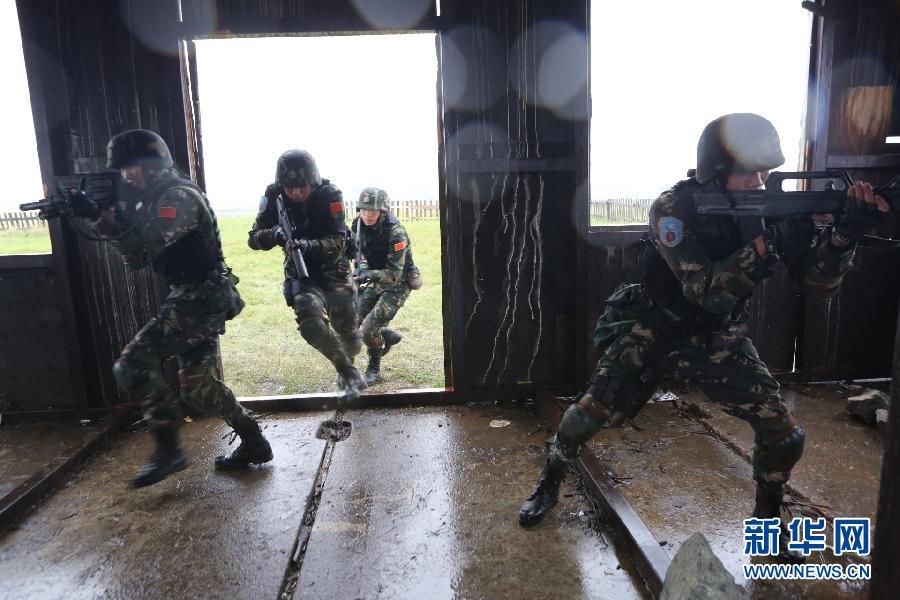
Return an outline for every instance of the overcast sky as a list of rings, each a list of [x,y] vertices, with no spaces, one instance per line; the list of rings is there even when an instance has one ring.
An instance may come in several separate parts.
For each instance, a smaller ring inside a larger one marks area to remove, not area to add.
[[[264,187],[273,179],[276,158],[286,149],[299,147],[313,152],[321,172],[343,190],[346,198],[355,198],[363,186],[383,186],[394,198],[437,199],[437,166],[436,52],[432,33],[394,36],[385,35],[212,40],[198,42],[199,89],[208,193],[220,211],[254,211]],[[772,120],[781,134],[787,169],[797,166],[806,88],[811,16],[799,4],[780,0],[756,0],[752,5],[734,0],[697,0],[687,3],[647,0],[643,2],[594,2],[592,28],[593,115],[591,137],[592,198],[656,196],[694,167],[697,137],[707,122],[726,112],[754,111]],[[7,137],[0,154],[5,171],[16,175],[0,200],[0,212],[41,195],[33,130],[13,0],[0,0],[0,50],[6,58],[0,68],[6,91],[0,124]],[[539,82],[555,80],[539,73]]]

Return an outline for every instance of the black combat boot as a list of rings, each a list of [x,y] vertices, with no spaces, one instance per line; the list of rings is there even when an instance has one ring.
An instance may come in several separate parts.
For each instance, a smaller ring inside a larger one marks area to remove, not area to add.
[[[263,435],[258,423],[252,417],[247,417],[234,425],[235,431],[241,440],[240,445],[231,454],[218,456],[215,460],[215,469],[220,470],[235,470],[247,468],[250,464],[261,464],[273,460],[273,453],[270,445]]]
[[[378,349],[372,349],[368,349],[369,361],[367,368],[364,374],[366,384],[370,386],[380,379],[381,374],[380,371],[380,364],[382,353],[382,351]]]
[[[781,514],[784,491],[784,483],[772,482],[758,480],[756,490],[755,505],[752,517],[757,518],[781,518],[779,538],[779,550],[778,559],[789,563],[800,564],[805,562],[805,558],[800,552],[789,550],[788,545],[790,538],[787,526]]]
[[[358,399],[362,391],[368,387],[366,381],[349,359],[345,361],[336,361],[335,366],[338,372],[338,378],[339,385],[343,391],[343,398],[346,400],[354,400]]]
[[[570,463],[564,460],[557,454],[551,450],[534,492],[528,498],[521,507],[518,515],[520,524],[526,526],[538,523],[549,509],[558,501],[560,485]]]
[[[402,333],[390,328],[383,328],[381,332],[384,343],[381,354],[383,356],[387,354],[392,346],[400,342],[403,338]]]
[[[159,482],[168,476],[185,468],[188,463],[187,459],[179,443],[177,429],[174,425],[154,429],[157,447],[147,463],[138,472],[131,480],[131,485],[136,488],[144,487]]]

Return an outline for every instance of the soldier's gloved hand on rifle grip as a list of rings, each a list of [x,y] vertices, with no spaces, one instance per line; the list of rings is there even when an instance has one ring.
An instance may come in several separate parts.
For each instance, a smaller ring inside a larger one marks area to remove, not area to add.
[[[312,244],[309,239],[302,238],[300,239],[288,240],[285,245],[285,250],[290,251],[294,249],[299,249],[301,253],[306,253]]]
[[[258,242],[262,248],[272,248],[276,246],[283,246],[287,240],[279,225],[269,229],[263,230],[258,233]]]
[[[815,225],[811,215],[797,215],[781,219],[767,226],[764,232],[766,246],[783,260],[795,257],[810,248],[815,235]]]
[[[363,270],[358,273],[355,277],[356,281],[361,284],[370,282],[376,280],[378,275],[377,271],[371,270]]]
[[[100,209],[96,202],[89,197],[85,192],[80,190],[71,189],[66,192],[69,205],[74,216],[95,220],[100,217]]]
[[[851,242],[858,242],[872,229],[876,226],[887,213],[882,211],[869,185],[857,183],[849,192],[849,196],[844,206],[843,212],[838,215],[835,222],[834,231],[838,237]],[[871,201],[865,199],[867,195],[871,197]],[[863,190],[857,191],[858,187],[862,186]],[[864,190],[866,185],[869,190]]]

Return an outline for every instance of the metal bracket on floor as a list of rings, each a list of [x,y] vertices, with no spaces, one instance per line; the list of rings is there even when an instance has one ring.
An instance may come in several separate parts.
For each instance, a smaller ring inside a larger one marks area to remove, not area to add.
[[[654,598],[658,598],[661,592],[666,573],[671,561],[640,517],[626,499],[616,487],[616,483],[607,475],[608,471],[599,460],[588,448],[584,448],[575,463],[587,490],[612,518],[612,524],[626,546],[625,550],[633,560],[636,568]],[[548,424],[555,428],[567,406],[548,390],[538,390],[536,397],[536,407],[539,414]]]
[[[102,428],[87,440],[72,448],[57,460],[51,463],[15,488],[0,499],[0,533],[9,530],[35,507],[41,499],[64,483],[80,466],[121,430],[126,420],[133,411],[133,407],[126,405],[113,410]]]

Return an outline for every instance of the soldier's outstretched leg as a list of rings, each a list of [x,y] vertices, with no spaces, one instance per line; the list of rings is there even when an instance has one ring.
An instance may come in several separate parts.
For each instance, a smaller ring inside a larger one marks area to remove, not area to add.
[[[273,457],[271,446],[262,433],[258,424],[245,408],[238,403],[233,393],[223,381],[216,379],[216,342],[208,339],[178,357],[180,368],[178,372],[180,398],[184,403],[199,410],[218,414],[240,437],[241,442],[237,449],[227,456],[218,456],[215,460],[215,469],[230,470],[245,468],[252,464],[260,464],[271,461]]]
[[[273,453],[270,445],[263,435],[258,423],[252,416],[245,415],[239,419],[230,423],[241,440],[240,445],[230,454],[217,456],[215,460],[215,468],[219,470],[234,470],[247,468],[249,465],[266,463],[273,459]]]
[[[156,440],[156,449],[148,461],[131,480],[131,485],[136,488],[144,487],[161,481],[173,473],[183,470],[188,464],[187,459],[179,443],[177,426],[162,426],[152,430]]]
[[[576,457],[580,449],[603,425],[603,421],[599,419],[585,407],[592,399],[589,394],[584,394],[578,403],[569,406],[562,418],[557,433],[551,441],[546,462],[534,491],[521,506],[518,517],[520,524],[527,526],[538,523],[552,506],[558,501],[560,485],[569,466]]]
[[[753,476],[756,483],[754,518],[782,518],[779,551],[779,558],[791,562],[804,562],[802,554],[788,550],[789,535],[782,516],[784,490],[792,469],[802,456],[805,434],[781,399],[778,382],[771,375],[747,337],[737,337],[725,348],[717,348],[714,359],[710,358],[710,348],[685,348],[677,357],[679,364],[686,365],[694,373],[683,373],[696,381],[704,392],[728,413],[749,423],[755,433],[755,443],[752,454]],[[725,349],[729,355],[722,355]]]
[[[754,512],[752,516],[756,518],[781,518],[780,533],[779,558],[795,563],[802,563],[806,560],[801,553],[788,549],[789,535],[782,512],[783,500],[785,489],[791,470],[802,455],[805,439],[805,433],[794,420],[788,410],[780,415],[752,423],[756,435],[752,458],[756,488]]]
[[[367,351],[369,358],[368,364],[364,374],[365,382],[370,386],[379,380],[381,376],[380,369],[381,356],[383,355],[383,351],[377,348],[368,348]]]
[[[321,353],[334,365],[343,388],[345,398],[349,400],[357,399],[367,386],[362,376],[354,366],[352,360],[347,354],[343,344],[337,333],[331,328],[327,319],[324,294],[321,290],[312,290],[295,296],[293,306],[301,335],[307,342]],[[354,310],[351,302],[350,311]]]
[[[133,342],[128,344],[120,357],[113,366],[113,373],[120,391],[127,392],[140,402],[146,420],[155,438],[156,447],[148,462],[140,469],[130,482],[133,487],[142,487],[159,482],[169,475],[185,468],[188,462],[179,442],[178,431],[181,419],[177,398],[168,388],[162,373],[160,359],[146,348]]]

